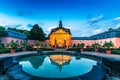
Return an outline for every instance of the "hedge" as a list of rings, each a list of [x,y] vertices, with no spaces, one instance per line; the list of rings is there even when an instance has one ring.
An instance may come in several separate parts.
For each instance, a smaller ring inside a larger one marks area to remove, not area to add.
[[[120,56],[120,50],[112,50],[112,54],[119,54]]]
[[[6,48],[1,48],[0,50],[0,54],[3,53],[10,53],[10,49]]]

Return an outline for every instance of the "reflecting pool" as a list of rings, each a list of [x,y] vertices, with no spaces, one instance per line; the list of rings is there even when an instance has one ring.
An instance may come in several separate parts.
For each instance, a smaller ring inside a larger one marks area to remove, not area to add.
[[[80,56],[81,55],[71,56],[73,55],[59,54],[55,53],[57,54],[46,55],[32,56],[27,57],[23,57],[19,59],[19,64],[23,65],[22,66],[23,71],[27,73],[28,74],[38,77],[51,78],[66,78],[79,76],[87,73],[92,70],[93,65],[96,65],[97,61],[95,61],[95,60]]]

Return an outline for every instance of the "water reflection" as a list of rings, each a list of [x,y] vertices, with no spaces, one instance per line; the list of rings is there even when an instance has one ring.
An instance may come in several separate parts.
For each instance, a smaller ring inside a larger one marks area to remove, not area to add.
[[[66,55],[50,55],[50,58],[49,56],[51,63],[51,64],[59,66],[58,67],[60,72],[61,70],[62,72],[62,66],[64,65],[68,65],[70,63],[71,57],[72,56]]]
[[[81,56],[77,55],[75,56],[76,60],[80,60],[81,58]]]
[[[74,56],[61,54],[56,54],[52,55],[46,55],[34,56],[22,58],[21,57],[19,61],[22,66],[23,71],[31,75],[39,77],[55,78],[60,78],[73,77],[77,76],[82,75],[90,71],[91,70],[93,65],[96,65],[96,61],[95,61],[91,59],[85,58],[79,55]]]
[[[43,56],[36,56],[38,57],[34,57],[29,60],[29,61],[31,64],[33,68],[38,69],[41,65],[42,67],[43,61],[44,63],[44,58],[46,57]]]

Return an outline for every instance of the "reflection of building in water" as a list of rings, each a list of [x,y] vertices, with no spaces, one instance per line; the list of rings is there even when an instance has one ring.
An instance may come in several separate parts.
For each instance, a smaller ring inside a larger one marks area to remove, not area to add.
[[[42,56],[36,56],[38,57],[34,57],[29,60],[29,61],[33,67],[33,68],[38,69],[39,67],[40,66],[41,66],[44,61],[44,58],[46,57]]]
[[[52,64],[58,65],[60,72],[62,70],[62,66],[65,65],[69,64],[70,60],[71,60],[71,56],[67,55],[50,55],[50,59]]]

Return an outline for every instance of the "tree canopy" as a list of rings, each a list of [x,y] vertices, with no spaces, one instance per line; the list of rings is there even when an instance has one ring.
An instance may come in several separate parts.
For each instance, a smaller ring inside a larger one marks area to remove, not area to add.
[[[33,25],[32,29],[30,31],[30,39],[43,41],[45,40],[45,34],[42,29],[41,26],[40,28],[38,24],[34,24],[36,25]]]
[[[4,37],[6,35],[5,32],[5,28],[1,26],[0,27],[0,37]]]
[[[113,28],[109,28],[108,31],[110,31],[115,30]]]

